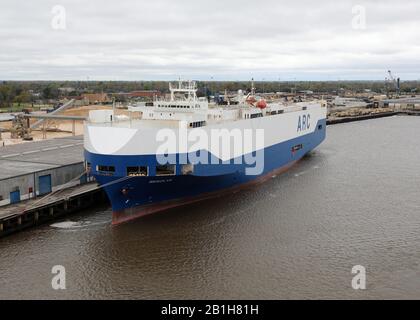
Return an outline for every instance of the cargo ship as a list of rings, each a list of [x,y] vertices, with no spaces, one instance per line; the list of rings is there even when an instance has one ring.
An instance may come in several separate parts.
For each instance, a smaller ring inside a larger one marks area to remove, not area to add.
[[[290,103],[281,101],[268,101],[256,95],[254,87],[246,93],[240,90],[230,101],[226,96],[223,104],[211,102],[207,97],[197,97],[196,83],[192,81],[179,81],[170,85],[170,97],[128,107],[124,114],[115,110],[92,110],[85,124],[85,137],[84,144],[86,169],[104,189],[111,203],[113,212],[112,223],[116,225],[142,216],[174,207],[220,196],[261,182],[288,169],[305,155],[322,143],[326,136],[326,123],[327,107],[324,101]]]

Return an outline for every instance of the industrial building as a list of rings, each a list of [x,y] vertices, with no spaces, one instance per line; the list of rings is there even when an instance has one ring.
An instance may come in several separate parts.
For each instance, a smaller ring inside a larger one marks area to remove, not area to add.
[[[89,179],[83,174],[84,170],[83,153],[83,136],[60,138],[35,142],[25,143],[2,147],[0,147],[0,212],[1,206],[44,195],[54,191],[64,186],[71,186],[86,182]]]
[[[112,99],[105,93],[85,93],[81,95],[81,100],[88,103],[89,105],[92,104],[102,104],[111,103],[112,101]]]

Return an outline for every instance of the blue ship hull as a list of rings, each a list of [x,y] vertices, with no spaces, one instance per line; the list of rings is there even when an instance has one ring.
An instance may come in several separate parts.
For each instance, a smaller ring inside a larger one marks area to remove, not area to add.
[[[170,176],[155,176],[154,168],[157,164],[156,155],[130,156],[101,155],[85,151],[85,158],[92,168],[91,173],[104,188],[112,205],[113,215],[113,224],[118,224],[147,214],[217,196],[226,193],[226,191],[239,189],[265,180],[275,174],[287,169],[309,152],[315,148],[326,138],[326,119],[318,121],[316,130],[312,133],[271,146],[264,149],[264,168],[262,174],[255,176],[245,174],[246,165],[228,164],[210,165],[200,164],[194,165],[194,173],[190,175],[181,175],[180,164],[176,168],[176,175]],[[132,177],[127,177],[127,169],[131,166],[147,166],[151,169],[148,176]],[[97,165],[108,166],[115,166],[115,171],[112,176],[103,175],[96,171]],[[300,150],[295,150],[294,146],[300,146]]]

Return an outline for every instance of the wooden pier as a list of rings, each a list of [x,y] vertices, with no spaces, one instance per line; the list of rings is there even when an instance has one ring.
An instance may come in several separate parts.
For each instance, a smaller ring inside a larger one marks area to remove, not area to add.
[[[5,206],[0,208],[0,237],[2,237],[18,231],[54,220],[65,215],[79,211],[98,204],[100,202],[106,203],[107,199],[104,191],[94,182],[74,187],[68,188],[43,197],[24,201],[18,203]]]

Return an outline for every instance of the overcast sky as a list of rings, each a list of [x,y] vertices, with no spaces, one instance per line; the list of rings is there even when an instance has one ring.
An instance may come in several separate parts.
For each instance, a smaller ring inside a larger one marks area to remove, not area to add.
[[[273,0],[146,0],[129,1],[125,0],[52,0],[0,0],[0,79],[21,80],[149,80],[173,80],[180,76],[185,79],[248,80],[253,77],[257,80],[325,80],[384,79],[388,68],[403,79],[420,79],[420,0],[373,0],[363,1],[341,0],[297,0],[291,1]],[[365,29],[363,25],[363,13],[358,5],[362,5],[366,12]],[[60,8],[53,8],[58,5],[65,9],[65,21]]]

